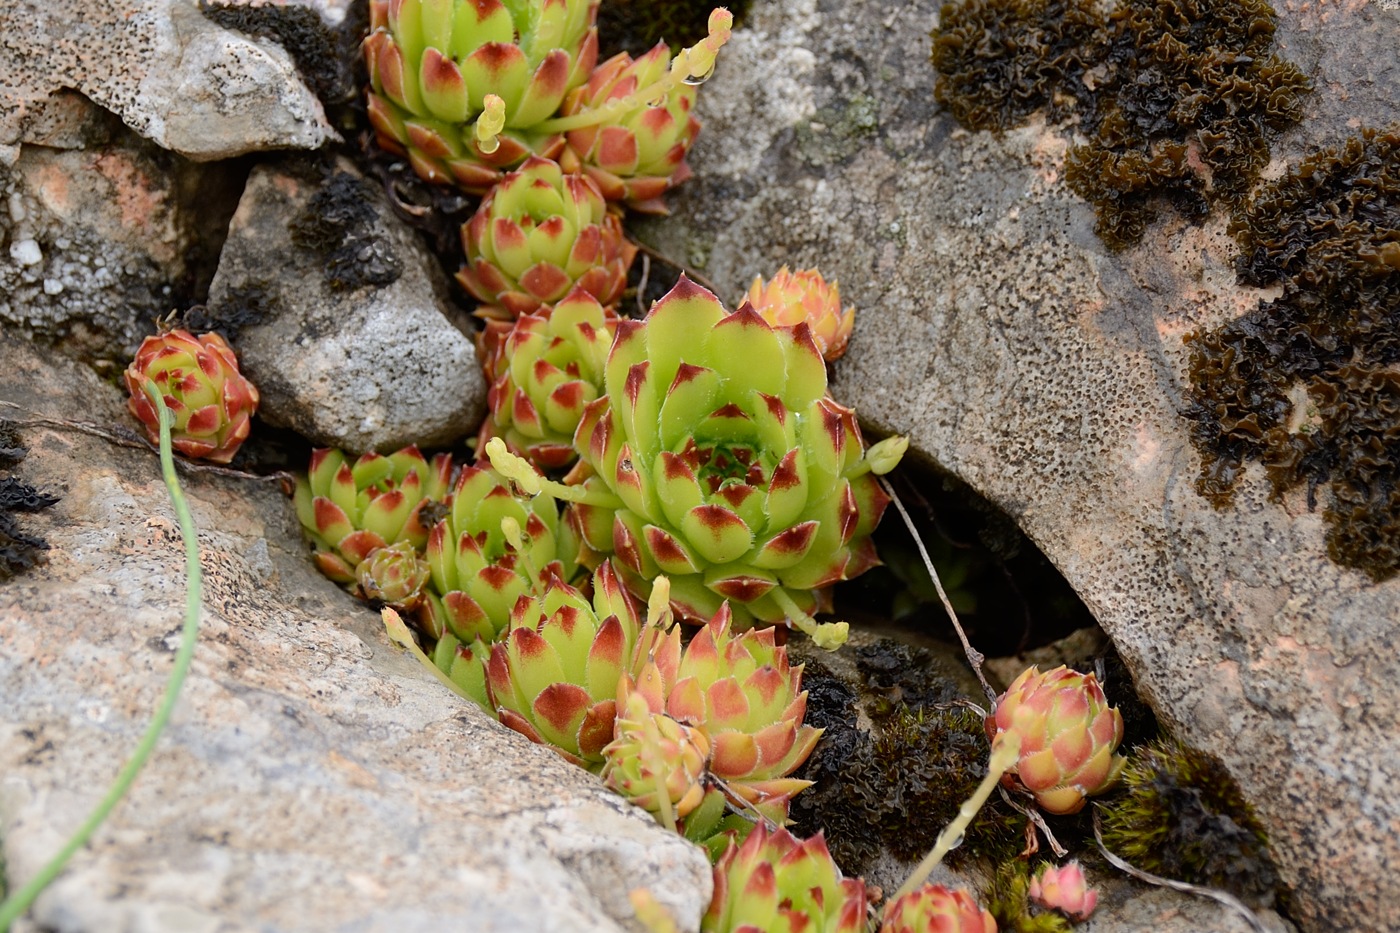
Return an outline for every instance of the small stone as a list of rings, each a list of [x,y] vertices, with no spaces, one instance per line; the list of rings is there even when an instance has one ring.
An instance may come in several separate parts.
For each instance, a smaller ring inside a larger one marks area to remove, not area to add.
[[[10,255],[17,262],[24,266],[30,266],[38,264],[43,258],[43,253],[38,243],[33,239],[26,238],[12,243],[10,247]]]

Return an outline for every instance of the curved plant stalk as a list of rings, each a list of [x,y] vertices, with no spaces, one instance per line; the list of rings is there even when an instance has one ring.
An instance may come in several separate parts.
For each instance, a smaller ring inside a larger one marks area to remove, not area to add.
[[[420,664],[451,691],[474,704],[479,702],[465,691],[433,662],[420,647],[399,614],[394,609],[387,607],[381,608],[381,618],[385,626],[388,637],[393,642],[416,658]]]
[[[170,432],[173,418],[155,384],[148,380],[143,388],[155,405],[160,418],[160,454],[163,477],[178,519],[185,548],[187,594],[185,619],[178,648],[162,701],[135,750],[102,799],[82,825],[63,847],[29,882],[0,904],[0,931],[8,931],[15,920],[24,915],[38,896],[62,871],[74,854],[83,847],[125,795],[151,754],[172,713],[192,661],[197,638],[202,592],[202,584],[196,528],[175,471]]]

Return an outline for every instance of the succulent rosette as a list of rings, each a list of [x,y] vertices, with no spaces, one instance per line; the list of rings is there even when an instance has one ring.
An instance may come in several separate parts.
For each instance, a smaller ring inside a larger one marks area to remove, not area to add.
[[[1034,665],[1019,675],[997,702],[995,710],[987,720],[987,729],[994,742],[1003,734],[1019,735],[1019,756],[1007,774],[1033,795],[1041,808],[1055,814],[1076,813],[1083,807],[1086,797],[1105,792],[1116,784],[1127,759],[1115,753],[1124,733],[1121,714],[1109,704],[1094,675],[1078,673],[1063,666],[1042,674]]]
[[[751,804],[777,823],[785,822],[790,798],[812,782],[788,777],[808,758],[823,730],[804,724],[807,695],[801,688],[802,666],[791,667],[785,647],[777,645],[773,627],[733,633],[731,614],[725,603],[682,651],[680,627],[649,626],[639,655],[648,658],[635,675],[623,678],[618,694],[628,703],[635,694],[643,697],[652,713],[663,713],[684,724],[701,727],[710,740],[709,772],[722,781],[722,786],[740,802]]]
[[[433,506],[444,501],[451,483],[452,463],[450,455],[438,454],[430,463],[414,445],[387,456],[369,452],[352,462],[338,449],[318,449],[313,452],[307,474],[298,477],[293,500],[303,529],[315,547],[315,562],[323,574],[340,584],[357,583],[357,568],[376,550],[402,541],[421,549],[429,537]]]
[[[426,536],[426,559],[432,575],[425,622],[430,638],[439,639],[449,632],[461,643],[493,642],[507,626],[520,597],[541,591],[551,578],[569,579],[574,573],[576,548],[568,528],[560,525],[558,504],[547,494],[524,499],[493,471],[479,467],[464,467],[451,494],[448,511]]]
[[[810,329],[813,339],[825,360],[834,361],[844,355],[854,322],[854,307],[842,311],[838,283],[833,279],[829,284],[817,269],[807,269],[792,273],[786,265],[766,284],[757,276],[745,298],[763,318],[775,327],[792,327],[805,322]]]
[[[675,820],[684,820],[702,802],[706,793],[706,766],[710,752],[710,741],[702,728],[684,724],[666,714],[653,712],[641,695],[633,693],[619,707],[615,725],[615,738],[602,750],[606,761],[601,775],[607,786],[654,815],[670,828],[675,828]]]
[[[488,383],[488,416],[481,430],[479,449],[492,437],[499,436],[515,451],[544,470],[565,468],[576,460],[573,437],[586,405],[600,396],[604,369],[617,324],[617,315],[605,310],[588,292],[577,286],[551,309],[520,317],[509,330],[494,327],[483,332],[484,366]]]
[[[854,412],[827,397],[826,367],[805,325],[775,329],[746,304],[730,315],[709,291],[684,278],[640,321],[622,321],[605,370],[605,396],[587,406],[574,438],[581,460],[569,480],[584,487],[570,509],[571,518],[590,550],[614,554],[628,585],[641,595],[659,573],[670,576],[672,606],[691,621],[708,619],[729,599],[738,625],[789,619],[801,624],[826,600],[826,588],[879,563],[870,536],[889,501],[871,472],[891,469],[903,447],[887,445],[867,457]]]
[[[620,299],[637,248],[625,238],[619,219],[609,211],[595,184],[582,174],[565,174],[556,162],[533,156],[489,192],[472,219],[462,227],[462,241],[468,262],[456,275],[463,287],[485,305],[477,314],[507,319],[529,313],[562,300],[577,286],[607,307]]]
[[[1030,900],[1046,908],[1057,910],[1073,921],[1080,922],[1088,919],[1097,906],[1098,893],[1089,886],[1082,867],[1077,861],[1072,861],[1061,866],[1047,865],[1031,880],[1027,892]]]
[[[236,355],[220,335],[211,332],[197,337],[183,329],[145,338],[123,376],[129,394],[128,409],[144,425],[151,443],[159,443],[160,425],[157,409],[143,388],[148,380],[155,383],[172,415],[171,442],[173,449],[189,457],[204,459],[214,463],[228,463],[250,432],[250,420],[259,403],[259,392],[240,372]]]
[[[488,690],[501,722],[536,742],[551,746],[568,760],[596,771],[603,767],[605,747],[613,740],[619,681],[632,663],[641,624],[633,604],[606,561],[593,575],[593,602],[554,576],[542,594],[521,596],[511,613],[510,628],[492,649],[486,668]]]
[[[896,897],[887,903],[879,933],[996,933],[997,926],[991,914],[980,907],[974,897],[964,889],[952,889],[936,884],[926,884],[910,893]]]
[[[564,143],[561,134],[544,131],[539,125],[557,112],[569,90],[585,83],[597,59],[596,0],[371,0],[371,33],[362,44],[370,79],[368,113],[381,147],[406,155],[420,176],[435,183],[452,183],[479,194],[500,180],[503,170],[519,164],[532,154],[557,155]],[[503,104],[502,132],[478,132],[477,122],[488,107],[487,95],[498,97]]]
[[[572,91],[564,103],[563,115],[599,108],[613,101],[630,101],[630,105],[606,121],[572,130],[566,134],[568,148],[562,158],[571,168],[575,162],[593,179],[606,199],[625,202],[635,210],[652,213],[667,213],[662,195],[692,175],[685,158],[701,127],[693,113],[697,88],[691,84],[677,83],[653,101],[637,100],[637,91],[658,84],[669,72],[673,56],[664,41],[636,60],[624,51],[598,66],[584,85]]]
[[[410,541],[400,541],[375,550],[356,567],[357,595],[370,602],[390,606],[405,612],[415,611],[423,603],[425,596],[424,590],[430,578],[430,569],[417,548]]]
[[[863,880],[843,878],[820,834],[800,842],[783,828],[771,830],[759,824],[741,844],[732,842],[713,868],[714,886],[711,903],[701,920],[701,933],[863,933],[866,928],[867,894]]]

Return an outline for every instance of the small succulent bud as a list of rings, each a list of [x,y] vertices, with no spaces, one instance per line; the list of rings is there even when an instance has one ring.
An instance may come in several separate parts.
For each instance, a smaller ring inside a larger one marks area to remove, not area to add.
[[[1040,873],[1031,880],[1028,891],[1029,899],[1044,907],[1057,910],[1075,922],[1085,921],[1092,914],[1097,904],[1098,892],[1089,887],[1082,867],[1078,861],[1072,861],[1061,866],[1045,865]]]
[[[372,603],[390,606],[404,612],[413,612],[424,602],[424,590],[430,578],[430,567],[410,541],[401,541],[374,551],[357,565],[358,596]]]
[[[854,307],[842,311],[838,283],[834,280],[828,283],[816,268],[792,273],[785,265],[765,286],[761,278],[756,278],[745,297],[757,312],[773,326],[793,327],[806,323],[822,357],[830,363],[844,355],[854,322]]]

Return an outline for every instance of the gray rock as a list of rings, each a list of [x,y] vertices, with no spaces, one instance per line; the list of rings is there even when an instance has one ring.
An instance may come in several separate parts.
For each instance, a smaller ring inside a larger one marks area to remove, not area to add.
[[[357,451],[395,449],[409,443],[443,447],[476,430],[484,411],[486,389],[471,340],[444,317],[446,287],[441,271],[412,230],[394,216],[377,186],[362,180],[344,163],[331,175],[266,166],[254,170],[231,226],[208,302],[212,316],[233,321],[246,312],[262,313],[262,321],[242,329],[235,341],[244,370],[262,392],[262,416],[272,424],[293,428],[317,443]]]
[[[209,285],[226,224],[235,207],[243,177],[232,165],[197,165],[135,136],[75,95],[52,99],[44,137],[50,146],[25,145],[13,164],[0,167],[0,322],[54,345],[73,357],[126,364],[142,337],[154,331],[156,321]]]
[[[18,143],[37,139],[49,98],[72,89],[118,115],[128,126],[161,146],[197,160],[222,159],[254,151],[284,148],[314,149],[335,136],[316,97],[304,85],[285,50],[270,42],[251,38],[215,26],[199,13],[197,0],[18,0],[0,9],[0,86],[7,89],[0,106],[0,156],[11,162]]]
[[[710,874],[704,854],[610,793],[594,778],[458,700],[389,643],[376,616],[312,570],[290,503],[273,483],[184,470],[182,478],[200,533],[205,592],[200,644],[174,719],[132,792],[16,930],[108,933],[217,931],[414,931],[638,930],[626,895],[645,885],[693,931],[709,894]],[[47,563],[0,587],[0,837],[10,890],[29,879],[87,815],[129,754],[160,698],[184,610],[182,541],[154,457],[68,429],[22,427],[31,454],[18,468],[22,478],[63,495],[61,504],[23,521],[52,544]],[[55,363],[12,335],[0,335],[0,398],[50,417],[116,422],[124,410],[118,392],[78,365]]]
[[[1069,132],[1037,123],[999,136],[964,132],[935,106],[927,35],[937,18],[935,1],[838,4],[790,0],[756,6],[699,98],[705,129],[690,160],[697,176],[672,198],[673,216],[644,234],[664,253],[697,266],[733,300],[755,274],[769,275],[781,264],[820,265],[858,309],[850,354],[836,366],[833,391],[878,429],[909,433],[916,447],[1010,513],[1092,608],[1164,722],[1188,743],[1220,753],[1268,825],[1297,921],[1304,930],[1394,929],[1400,910],[1400,836],[1400,710],[1394,626],[1400,615],[1400,580],[1377,585],[1327,559],[1321,513],[1308,511],[1302,490],[1274,501],[1261,468],[1252,465],[1231,509],[1216,511],[1192,489],[1199,466],[1181,410],[1187,363],[1182,334],[1225,322],[1254,307],[1263,293],[1234,284],[1232,245],[1221,216],[1198,228],[1166,215],[1136,250],[1111,255],[1094,235],[1092,210],[1061,181]],[[1366,3],[1331,6],[1279,3],[1281,52],[1318,77],[1305,121],[1275,146],[1274,174],[1320,145],[1338,142],[1357,125],[1393,121],[1400,77],[1393,51],[1397,12]],[[765,62],[811,50],[816,63],[779,102],[765,82]]]

